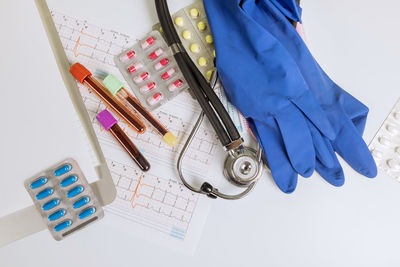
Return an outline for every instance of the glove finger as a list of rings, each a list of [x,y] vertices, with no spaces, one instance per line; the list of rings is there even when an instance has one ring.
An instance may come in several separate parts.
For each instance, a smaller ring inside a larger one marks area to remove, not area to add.
[[[364,131],[369,111],[368,107],[366,106],[358,100],[351,95],[335,84],[336,89],[341,92],[341,95],[340,100],[342,104],[344,111],[348,117],[352,120],[352,122],[357,129],[360,135],[362,135]],[[321,68],[319,65],[320,69],[326,79],[330,79],[329,78],[326,74]]]
[[[314,98],[310,91],[306,91],[301,97],[291,100],[305,115],[316,127],[322,134],[331,140],[335,140],[335,133],[329,121],[324,112],[320,106]]]
[[[377,169],[376,164],[366,144],[360,135],[357,129],[350,120],[346,120],[341,131],[339,133],[336,140],[333,143],[333,147],[338,153],[353,169],[367,177],[372,178],[377,175]]]
[[[252,130],[260,144],[266,156],[271,172],[273,178],[277,186],[285,193],[292,193],[296,188],[298,177],[297,173],[294,170],[289,161],[285,152],[285,148],[277,125],[275,121],[271,118],[267,118],[265,122],[254,121],[250,119],[249,124]]]
[[[280,132],[282,136],[284,145],[293,168],[301,175],[305,177],[311,176],[315,168],[315,151],[313,141],[304,116],[294,105],[289,105],[284,109],[282,109],[280,113],[274,116],[279,127]]]
[[[333,165],[332,167],[328,167],[323,164],[319,159],[317,159],[316,164],[316,170],[326,181],[334,186],[342,186],[344,183],[345,179],[343,170],[335,154],[333,160]],[[333,150],[333,149],[331,145],[331,152],[334,154],[336,153]]]
[[[329,140],[321,135],[320,133],[315,127],[312,123],[307,120],[308,126],[310,130],[314,145],[317,159],[321,162],[320,163],[324,165],[325,167],[330,168],[334,167],[334,159],[336,159],[336,156],[334,151]]]

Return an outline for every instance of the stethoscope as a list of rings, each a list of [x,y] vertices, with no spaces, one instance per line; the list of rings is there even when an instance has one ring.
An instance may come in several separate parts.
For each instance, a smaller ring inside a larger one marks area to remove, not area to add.
[[[262,152],[260,145],[257,150],[244,146],[242,138],[225,108],[213,90],[218,79],[216,70],[209,84],[194,64],[185,50],[175,29],[170,15],[167,0],[155,0],[158,17],[167,42],[171,49],[184,77],[201,107],[202,111],[179,156],[177,166],[179,176],[182,182],[186,187],[194,192],[207,195],[209,198],[239,199],[250,193],[259,179],[264,168],[264,164],[261,158]],[[226,194],[222,193],[208,182],[204,182],[199,189],[194,187],[185,179],[182,170],[182,165],[184,157],[206,114],[222,145],[228,153],[224,165],[224,175],[231,184],[245,189],[241,192],[236,194]]]

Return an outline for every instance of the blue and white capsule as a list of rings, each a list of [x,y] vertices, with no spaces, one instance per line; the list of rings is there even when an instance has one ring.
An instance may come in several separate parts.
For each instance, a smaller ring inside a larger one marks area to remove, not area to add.
[[[56,198],[54,199],[49,201],[42,206],[42,209],[46,211],[47,211],[59,205],[60,203],[60,199]]]
[[[77,186],[75,187],[69,191],[68,190],[67,196],[68,198],[72,198],[78,195],[84,191],[84,187],[82,186]]]
[[[78,179],[78,177],[74,175],[73,175],[71,176],[70,176],[62,180],[60,184],[61,187],[66,187],[71,185],[75,183]]]
[[[46,177],[42,177],[36,180],[32,183],[31,182],[30,188],[32,189],[36,189],[44,185],[48,182],[48,178]]]
[[[60,176],[65,174],[69,172],[72,168],[72,166],[68,164],[64,165],[58,169],[54,171],[54,175],[56,176]]]
[[[39,200],[46,198],[54,193],[54,189],[52,188],[48,188],[40,192],[36,195],[36,199]]]

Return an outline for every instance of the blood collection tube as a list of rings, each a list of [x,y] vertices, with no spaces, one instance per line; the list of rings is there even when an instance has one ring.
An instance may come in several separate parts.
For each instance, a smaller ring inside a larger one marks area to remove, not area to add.
[[[159,70],[168,64],[169,62],[168,58],[164,58],[154,65],[155,70]]]
[[[183,85],[183,81],[180,79],[178,79],[168,86],[168,90],[171,92],[173,92]]]
[[[155,38],[151,36],[152,37],[150,37],[147,39],[141,44],[142,48],[143,49],[145,50],[146,49],[150,46],[155,42]]]
[[[144,125],[129,109],[122,105],[120,105],[110,92],[94,78],[92,76],[91,72],[79,63],[76,63],[70,67],[70,72],[76,80],[85,85],[101,99],[108,106],[116,113],[129,125],[137,132],[141,134],[146,130]]]
[[[106,110],[101,111],[96,117],[99,122],[105,130],[110,132],[121,145],[127,152],[139,167],[143,171],[147,171],[151,168],[149,163],[140,152],[130,139],[119,126],[116,119]]]
[[[150,82],[152,83],[149,83],[141,87],[139,88],[141,89],[139,89],[142,94],[146,94],[156,88],[156,83],[154,82]]]
[[[147,99],[147,103],[151,106],[155,105],[156,104],[160,101],[162,100],[163,96],[160,92],[155,93],[153,96],[152,96]]]
[[[176,72],[174,68],[172,68],[170,69],[164,73],[163,73],[161,77],[162,77],[163,80],[167,80],[168,79]]]
[[[162,140],[170,146],[175,146],[177,143],[177,138],[169,131],[146,110],[135,97],[130,94],[124,87],[121,81],[118,80],[115,76],[110,74],[103,81],[105,86],[111,93],[119,98],[125,99],[128,103],[144,117],[164,139]],[[147,86],[154,84],[155,83],[149,83]],[[162,96],[159,92],[154,95],[160,94],[160,98]],[[155,99],[154,101],[160,101]]]
[[[147,72],[145,72],[139,75],[134,78],[134,82],[137,84],[139,84],[146,80],[149,76],[149,73]]]
[[[130,73],[134,73],[135,72],[143,67],[143,64],[139,62],[135,64],[134,64],[128,68],[128,72]]]
[[[149,55],[149,57],[152,61],[153,60],[157,58],[165,52],[160,48],[157,49]]]
[[[135,52],[131,50],[132,51],[127,52],[127,53],[120,56],[120,61],[122,62],[126,62],[131,59],[135,56]]]

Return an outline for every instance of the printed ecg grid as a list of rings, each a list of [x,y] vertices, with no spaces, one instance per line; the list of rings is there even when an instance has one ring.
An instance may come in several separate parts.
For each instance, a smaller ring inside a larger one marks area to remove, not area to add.
[[[133,165],[119,162],[117,155],[104,153],[117,189],[117,198],[114,203],[106,207],[107,210],[130,221],[164,233],[178,240],[184,240],[200,197],[187,189],[172,176],[174,172],[168,171],[161,177],[150,172],[145,174]],[[119,75],[112,58],[134,42],[129,36],[113,31],[100,28],[92,25],[83,20],[75,19],[56,12],[51,12],[68,58],[72,62],[80,62],[94,73],[98,68]],[[157,160],[157,164],[164,164],[170,170],[175,168],[175,160],[194,123],[179,116],[176,110],[169,110],[161,108],[152,114],[164,124],[179,138],[180,145],[174,148],[167,146],[155,132],[149,126],[146,133],[139,135],[128,127],[123,121],[119,120],[119,124],[134,142],[152,161]],[[214,132],[202,127],[188,151],[185,163],[193,172],[200,172],[211,164],[218,141]],[[114,139],[100,127],[95,117],[98,113],[106,107],[98,98],[85,87],[79,84],[80,90],[91,120],[102,147],[106,146],[111,147],[119,153],[125,153]],[[184,100],[176,102],[176,106],[189,112],[193,112],[194,100],[185,92]]]

